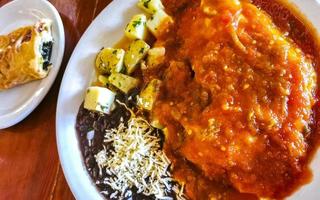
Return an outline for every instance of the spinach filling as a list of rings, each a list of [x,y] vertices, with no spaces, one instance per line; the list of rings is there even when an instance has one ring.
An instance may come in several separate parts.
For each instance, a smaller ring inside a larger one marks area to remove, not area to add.
[[[51,41],[47,42],[45,42],[42,44],[41,53],[44,63],[43,61],[43,69],[47,71],[49,67],[51,64],[50,62],[52,51],[53,42]]]

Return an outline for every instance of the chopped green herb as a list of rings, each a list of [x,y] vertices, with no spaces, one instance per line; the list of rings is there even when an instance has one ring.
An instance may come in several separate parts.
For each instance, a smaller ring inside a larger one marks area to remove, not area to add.
[[[144,49],[146,48],[141,48],[139,52],[141,54],[145,53],[144,52]]]
[[[151,0],[146,0],[143,4],[143,5],[145,8],[149,8],[149,4]]]
[[[117,50],[115,50],[111,53],[115,55],[117,54]]]
[[[143,24],[142,23],[141,19],[137,21],[133,21],[132,26],[135,28],[139,25]]]
[[[101,110],[106,112],[107,110],[108,112],[109,108],[110,107],[102,105],[99,103],[98,102],[98,106],[100,106]]]

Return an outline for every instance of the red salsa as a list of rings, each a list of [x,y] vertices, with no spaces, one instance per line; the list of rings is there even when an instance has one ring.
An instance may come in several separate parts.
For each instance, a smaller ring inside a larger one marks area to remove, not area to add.
[[[263,197],[281,199],[291,194],[300,186],[310,180],[308,165],[319,140],[317,126],[318,112],[315,108],[317,103],[318,44],[308,24],[286,6],[274,0],[254,0],[250,1],[230,0],[163,0],[166,10],[174,19],[173,25],[156,40],[155,46],[164,46],[166,50],[165,60],[155,68],[143,71],[143,77],[146,82],[154,77],[163,81],[159,96],[152,112],[167,129],[164,149],[173,163],[173,173],[175,178],[185,185],[185,193],[192,199],[256,199]]]

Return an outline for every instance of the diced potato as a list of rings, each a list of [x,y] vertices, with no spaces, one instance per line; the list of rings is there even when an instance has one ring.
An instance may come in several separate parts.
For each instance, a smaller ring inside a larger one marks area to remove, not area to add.
[[[133,39],[142,39],[142,40],[146,38],[147,30],[146,26],[147,18],[144,14],[140,14],[133,16],[133,17],[129,23],[126,27],[125,30],[125,34],[128,38]]]
[[[163,129],[162,128],[163,133],[165,137],[165,138],[169,137],[169,131],[167,127]]]
[[[136,67],[137,69],[138,64],[146,55],[150,47],[147,43],[142,40],[134,40],[130,45],[125,55],[124,59],[124,63],[126,67],[126,71],[129,75],[130,74],[135,71]]]
[[[99,75],[98,78],[98,84],[95,86],[102,86],[107,88],[112,91],[116,93],[117,89],[115,86],[110,83],[108,78],[110,77],[108,77],[103,75]],[[112,109],[111,110],[112,112]]]
[[[87,92],[85,98],[84,104],[84,108],[88,109],[89,110],[96,111],[108,114],[110,113],[110,110],[114,101],[115,97],[115,93],[114,93],[108,89],[103,87],[92,86],[87,89]]]
[[[163,10],[159,10],[153,15],[149,18],[146,24],[148,29],[155,37],[159,37],[168,27],[173,21],[171,17],[164,11]]]
[[[157,37],[168,27],[168,25],[172,23],[173,21],[171,17],[164,11],[162,10],[158,10],[147,22],[147,27],[154,36]]]
[[[127,93],[132,89],[138,87],[139,83],[139,80],[129,76],[119,73],[113,73],[109,76],[108,80],[110,83],[111,84],[120,90],[125,93]]]
[[[102,85],[106,86],[108,83],[108,78],[106,76],[100,75],[99,74],[98,80]]]
[[[113,72],[121,72],[123,69],[123,63],[125,52],[123,49],[105,48],[101,50],[96,59],[96,67],[99,72],[103,74],[109,74]]]
[[[138,5],[138,7],[145,11],[146,12],[150,14],[153,14],[159,10],[165,9],[164,8],[164,7],[161,1],[162,0],[139,0]]]
[[[161,85],[161,81],[156,79],[151,80],[146,87],[140,94],[137,98],[137,103],[139,107],[146,110],[151,111],[158,95],[159,89]]]
[[[165,128],[160,122],[157,118],[152,118],[151,121],[150,125],[155,128],[160,129],[164,129]]]
[[[157,66],[158,65],[162,62],[163,62],[165,54],[165,48],[163,47],[155,47],[153,48],[148,51],[147,66],[152,68],[153,67]]]

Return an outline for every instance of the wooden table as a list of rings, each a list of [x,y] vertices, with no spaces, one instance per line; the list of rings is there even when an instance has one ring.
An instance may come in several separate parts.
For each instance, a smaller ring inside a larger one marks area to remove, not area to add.
[[[71,54],[74,48],[81,36],[88,26],[100,11],[108,5],[112,0],[49,0],[58,10],[64,23],[66,39],[66,47],[63,62],[58,76],[53,86],[44,100],[24,121],[13,127],[4,130],[0,130],[0,200],[26,199],[30,200],[45,199],[49,199],[66,200],[74,198],[65,180],[60,164],[57,151],[55,125],[56,103],[60,85],[63,74]],[[0,0],[0,7],[10,1],[8,0]],[[15,23],[13,21],[8,23]]]

